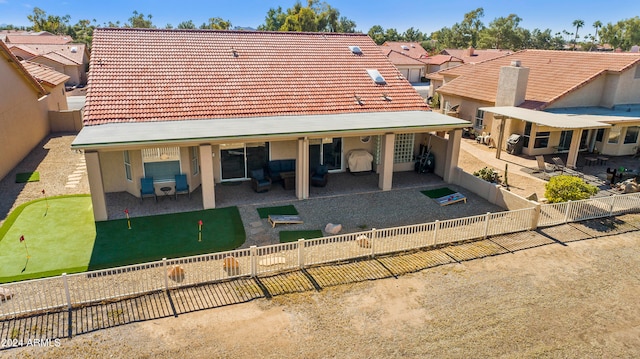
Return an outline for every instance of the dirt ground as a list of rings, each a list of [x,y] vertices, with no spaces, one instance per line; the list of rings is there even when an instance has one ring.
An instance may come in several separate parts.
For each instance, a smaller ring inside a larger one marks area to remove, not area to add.
[[[440,266],[400,277],[325,288],[320,291],[286,295],[156,320],[134,323],[62,340],[59,347],[11,349],[0,354],[7,357],[86,358],[116,357],[247,358],[323,358],[526,357],[596,357],[603,358],[640,357],[640,232],[634,232],[566,243],[555,243],[502,255]]]

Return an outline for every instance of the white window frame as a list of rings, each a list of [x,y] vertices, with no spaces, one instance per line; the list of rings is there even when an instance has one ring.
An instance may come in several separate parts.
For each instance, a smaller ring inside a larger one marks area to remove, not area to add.
[[[123,151],[123,158],[125,173],[125,177],[127,181],[131,182],[133,181],[132,176],[132,170],[130,158],[130,154],[128,150],[124,150],[126,151]]]
[[[182,173],[182,169],[180,151],[180,147],[158,147],[156,148],[152,148],[142,149],[142,154],[144,177],[148,176],[147,171],[146,164],[155,163],[160,163],[177,162],[178,166],[178,173],[173,173],[176,174]],[[154,175],[154,182],[174,182],[176,178],[165,177],[167,178],[156,178]]]
[[[195,176],[199,174],[199,147],[195,146],[191,148],[191,157],[192,175]]]
[[[476,111],[474,127],[478,129],[484,129],[484,117],[485,113],[483,110],[477,109],[476,110]]]

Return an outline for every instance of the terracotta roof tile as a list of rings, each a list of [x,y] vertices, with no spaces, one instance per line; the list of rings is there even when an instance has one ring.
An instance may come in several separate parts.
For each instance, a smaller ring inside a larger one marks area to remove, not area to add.
[[[441,51],[441,54],[450,55],[456,57],[460,59],[465,63],[469,63],[473,64],[480,63],[485,61],[512,54],[513,52],[509,50],[489,49],[485,49],[481,50],[468,48],[469,49],[446,49]]]
[[[32,34],[27,35],[21,34],[18,35],[14,34],[6,34],[6,43],[29,44],[66,44],[71,42],[74,40],[70,36],[64,35],[65,36],[54,35],[40,34],[42,35]]]
[[[634,53],[607,53],[572,51],[525,50],[474,65],[468,64],[437,72],[446,77],[456,77],[439,88],[437,92],[489,102],[495,102],[500,67],[509,65],[514,60],[521,60],[521,66],[530,69],[525,99],[530,107],[535,103],[547,105],[560,97],[581,87],[607,72],[620,72],[629,68],[640,61],[640,54]]]
[[[44,56],[54,61],[68,65],[76,65],[83,64],[85,59],[86,45],[84,44],[70,44],[55,45],[45,44],[11,44],[10,47],[15,46],[26,51],[40,56]],[[41,36],[45,38],[49,36]]]
[[[403,53],[398,52],[394,50],[390,50],[387,56],[394,65],[408,65],[423,66],[426,64],[420,59],[416,59],[409,56]]]
[[[427,52],[418,42],[394,42],[388,41],[380,45],[382,51],[387,55],[390,51],[394,51],[405,54],[410,57],[417,59],[429,56]]]
[[[43,96],[47,94],[47,92],[42,86],[27,70],[24,66],[9,49],[4,42],[0,42],[0,55],[6,58],[6,60],[16,68],[25,78],[29,82],[39,95],[39,96]]]
[[[40,64],[32,62],[26,61],[21,61],[22,64],[27,70],[38,82],[43,83],[51,87],[54,87],[58,85],[63,83],[69,79],[69,76],[63,73],[61,73],[47,66]]]
[[[325,114],[363,112],[427,110],[424,101],[368,36],[359,34],[303,33],[189,30],[109,29],[95,29],[84,119],[86,126],[104,123],[270,116]],[[377,69],[387,81],[386,85],[376,85],[367,73],[366,69]],[[348,48],[353,45],[361,47],[362,55],[353,54]],[[355,96],[359,96],[364,105],[357,104]],[[392,100],[386,101],[382,94],[387,94]]]
[[[441,65],[447,62],[454,62],[461,63],[464,61],[463,60],[454,56],[449,55],[437,54],[439,55],[430,56],[426,58],[422,59],[422,61],[428,64],[439,65]]]

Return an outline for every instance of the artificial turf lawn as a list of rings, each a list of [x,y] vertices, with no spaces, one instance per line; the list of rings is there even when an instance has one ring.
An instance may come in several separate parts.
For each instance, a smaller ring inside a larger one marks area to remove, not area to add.
[[[40,199],[21,205],[9,215],[0,230],[0,282],[8,282],[57,275],[65,272],[70,273],[86,271],[88,265],[95,236],[95,229],[90,195],[85,195],[75,196],[53,197],[46,199]],[[25,238],[25,242],[20,242],[21,235]],[[27,250],[30,257],[27,262]]]
[[[270,215],[298,215],[298,211],[296,209],[293,205],[285,205],[287,206],[267,207],[261,208],[257,208],[260,218],[265,219]]]
[[[456,192],[446,187],[442,188],[437,188],[439,189],[421,191],[421,193],[429,197],[430,198],[439,198],[452,194],[456,193]]]
[[[174,258],[230,250],[240,247],[244,242],[246,237],[243,225],[237,206],[217,209],[142,217],[131,218],[131,225],[132,229],[128,229],[126,219],[101,222],[96,222],[96,233],[95,242],[88,269],[93,270],[159,260],[163,258]],[[198,223],[201,219],[203,223],[202,230],[202,240],[198,242]]]
[[[321,230],[296,230],[292,231],[279,231],[279,239],[280,243],[294,242],[301,238],[308,239],[319,238],[324,236]]]
[[[72,273],[150,261],[164,258],[170,258],[228,250],[241,246],[245,240],[245,233],[237,207],[145,217],[131,218],[132,229],[128,231],[126,219],[102,222],[94,222],[90,195],[75,195],[40,199],[21,205],[8,216],[0,229],[0,283],[58,275],[62,273]],[[202,241],[198,242],[198,220],[203,220]],[[20,235],[25,236],[25,242],[20,242]],[[27,263],[26,245],[30,256]]]
[[[38,171],[34,172],[17,173],[15,182],[17,183],[36,182],[40,180],[40,176]]]

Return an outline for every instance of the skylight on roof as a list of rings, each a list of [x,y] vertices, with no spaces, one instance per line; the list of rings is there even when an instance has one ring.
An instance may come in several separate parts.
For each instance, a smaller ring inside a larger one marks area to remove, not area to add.
[[[386,80],[384,78],[377,69],[367,69],[366,71],[375,83],[380,85],[384,85],[386,84]]]
[[[405,45],[403,45],[400,47],[404,50],[409,50],[409,47]]]
[[[349,46],[350,51],[354,54],[358,55],[362,55],[362,51],[359,46]]]

